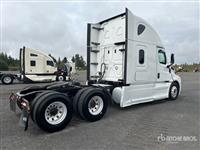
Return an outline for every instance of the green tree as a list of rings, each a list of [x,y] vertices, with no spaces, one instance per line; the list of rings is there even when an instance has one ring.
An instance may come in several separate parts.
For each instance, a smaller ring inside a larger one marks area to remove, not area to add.
[[[64,57],[62,61],[62,63],[67,63],[68,61],[66,57]]]
[[[71,60],[74,64],[75,62],[75,57],[73,56]]]
[[[79,69],[85,69],[86,67],[86,63],[83,58],[83,57],[78,54],[74,54],[76,55],[72,57],[72,62],[75,62],[75,66]]]
[[[0,59],[0,70],[3,71],[7,71],[8,69],[8,64],[7,63]]]
[[[20,63],[18,59],[14,59],[13,57],[9,56],[5,53],[1,52],[0,54],[0,58],[1,62],[0,70],[16,70],[20,67],[19,66]]]

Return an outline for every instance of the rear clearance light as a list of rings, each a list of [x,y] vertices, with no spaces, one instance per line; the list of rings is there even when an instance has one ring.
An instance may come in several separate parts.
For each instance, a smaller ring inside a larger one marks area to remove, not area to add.
[[[21,97],[12,93],[9,99],[11,100],[15,100],[16,101],[21,99]]]
[[[23,102],[20,104],[25,107],[27,106],[27,103]]]
[[[21,100],[21,105],[24,109],[25,107],[29,112],[30,110],[29,102],[23,98]]]

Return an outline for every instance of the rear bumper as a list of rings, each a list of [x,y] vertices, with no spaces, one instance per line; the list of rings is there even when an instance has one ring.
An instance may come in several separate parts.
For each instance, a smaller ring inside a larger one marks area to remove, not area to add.
[[[10,110],[14,112],[16,112],[16,107],[17,107],[21,110],[21,114],[19,122],[19,125],[24,128],[25,132],[28,128],[28,124],[30,112],[30,105],[28,101],[20,96],[17,92],[17,94],[12,93],[10,96],[9,100],[10,106]]]

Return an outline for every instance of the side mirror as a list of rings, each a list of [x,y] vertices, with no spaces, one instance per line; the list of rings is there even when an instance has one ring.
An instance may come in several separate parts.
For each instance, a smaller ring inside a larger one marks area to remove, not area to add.
[[[174,54],[172,52],[170,60],[170,64],[166,66],[168,67],[166,68],[170,68],[174,63]]]
[[[171,56],[171,60],[170,61],[171,65],[174,64],[174,54],[172,52]]]

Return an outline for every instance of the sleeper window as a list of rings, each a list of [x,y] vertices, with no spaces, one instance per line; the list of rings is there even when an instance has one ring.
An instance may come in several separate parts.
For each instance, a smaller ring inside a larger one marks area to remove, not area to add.
[[[32,60],[30,62],[30,66],[36,66],[36,61]]]
[[[158,51],[159,63],[164,64],[166,64],[167,60],[166,59],[166,55],[164,51],[160,50]]]
[[[138,25],[137,34],[139,35],[143,33],[145,29],[145,26],[141,24]]]
[[[144,50],[140,49],[142,50],[139,50],[139,62],[140,64],[144,64]]]
[[[31,52],[30,56],[35,57],[37,57],[39,55],[32,53]]]

